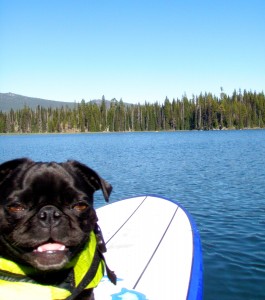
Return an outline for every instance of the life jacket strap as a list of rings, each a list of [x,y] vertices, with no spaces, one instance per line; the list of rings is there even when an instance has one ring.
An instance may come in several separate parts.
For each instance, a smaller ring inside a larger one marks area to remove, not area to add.
[[[116,285],[117,279],[117,278],[114,272],[110,270],[108,266],[107,265],[105,258],[103,254],[104,253],[107,251],[106,244],[104,240],[102,232],[100,226],[96,223],[94,230],[95,236],[96,234],[97,243],[97,247],[98,253],[100,257],[104,262],[107,274],[108,277],[111,282]]]
[[[81,292],[85,290],[86,286],[88,286],[88,285],[95,276],[97,272],[101,259],[99,255],[97,250],[96,250],[92,263],[89,269],[79,284],[74,290],[70,296],[65,299],[66,300],[71,300],[76,298]]]
[[[64,300],[72,300],[76,298],[82,291],[84,291],[91,281],[92,281],[96,274],[99,267],[100,262],[103,261],[105,266],[106,272],[109,279],[112,283],[116,285],[117,279],[117,278],[114,272],[110,270],[108,266],[107,265],[105,258],[102,252],[106,252],[107,251],[105,242],[100,228],[98,224],[96,224],[94,231],[97,241],[97,248],[94,255],[93,260],[89,269],[79,284],[74,290],[71,295],[67,298]],[[91,288],[91,292],[92,294],[92,290]]]
[[[106,270],[107,275],[109,279],[111,282],[111,284],[112,282],[115,286],[117,282],[117,277],[114,271],[110,270],[106,262],[104,255],[99,251],[98,252],[98,253],[100,257],[104,262]]]

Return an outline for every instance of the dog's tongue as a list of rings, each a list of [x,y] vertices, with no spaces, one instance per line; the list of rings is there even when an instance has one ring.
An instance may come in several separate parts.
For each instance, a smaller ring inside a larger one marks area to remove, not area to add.
[[[53,251],[61,251],[65,250],[65,245],[58,243],[46,243],[48,244],[44,244],[38,247],[36,251],[38,252]]]

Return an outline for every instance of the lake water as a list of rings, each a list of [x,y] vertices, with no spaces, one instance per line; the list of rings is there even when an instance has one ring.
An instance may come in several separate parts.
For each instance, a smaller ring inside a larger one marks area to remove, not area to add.
[[[134,133],[35,135],[0,136],[0,162],[19,157],[29,157],[35,160],[48,160],[62,161],[69,159],[79,160],[93,168],[105,179],[113,185],[114,189],[111,198],[112,202],[124,198],[146,193],[157,194],[177,200],[193,215],[201,234],[204,259],[204,300],[219,299],[223,300],[248,299],[254,300],[265,299],[265,161],[265,130],[248,130],[246,131],[230,131],[143,133]],[[104,205],[101,194],[97,191],[95,205],[97,207]]]

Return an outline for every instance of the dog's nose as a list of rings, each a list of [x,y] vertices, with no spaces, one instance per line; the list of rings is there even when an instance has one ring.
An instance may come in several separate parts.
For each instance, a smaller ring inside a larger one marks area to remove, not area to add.
[[[57,226],[60,222],[61,221],[62,213],[57,207],[51,205],[47,205],[47,206],[42,207],[39,212],[38,215],[39,220],[42,226],[47,227],[53,227]]]

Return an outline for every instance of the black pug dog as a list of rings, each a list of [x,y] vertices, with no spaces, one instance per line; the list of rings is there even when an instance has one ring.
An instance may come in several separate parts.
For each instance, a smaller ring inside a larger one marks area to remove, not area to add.
[[[93,195],[95,191],[101,189],[107,202],[113,187],[104,180],[93,170],[78,161],[68,161],[63,163],[47,162],[35,162],[26,158],[22,158],[9,161],[0,165],[0,299],[12,299],[16,296],[20,299],[69,299],[94,299],[93,288],[97,286],[103,275],[105,268],[111,281],[115,283],[115,274],[108,269],[103,256],[104,248],[104,242],[97,224],[97,217],[93,205]]]

